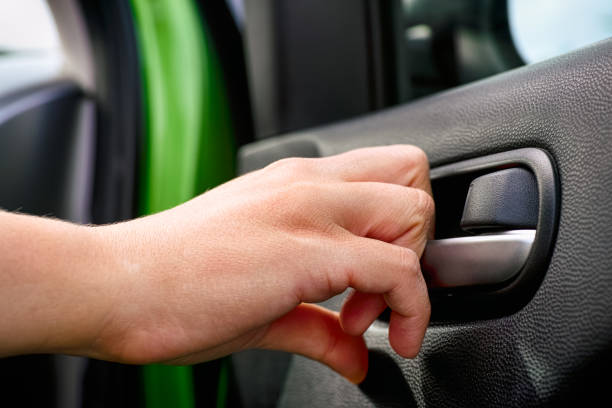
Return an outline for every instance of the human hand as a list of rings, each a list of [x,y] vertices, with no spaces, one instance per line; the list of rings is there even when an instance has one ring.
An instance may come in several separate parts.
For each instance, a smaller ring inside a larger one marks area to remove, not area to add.
[[[104,250],[111,303],[87,353],[96,357],[130,363],[166,362],[176,364],[196,363],[248,348],[278,349],[301,354],[325,363],[354,382],[360,382],[367,372],[367,351],[362,334],[388,305],[392,310],[389,328],[389,341],[395,351],[403,357],[414,357],[418,352],[429,320],[430,310],[426,286],[420,270],[419,259],[433,226],[434,205],[431,197],[427,158],[421,150],[411,146],[398,145],[363,149],[321,159],[286,159],[227,183],[173,209],[129,222],[92,228]],[[321,302],[348,289],[356,289],[347,298],[340,314],[309,303]]]

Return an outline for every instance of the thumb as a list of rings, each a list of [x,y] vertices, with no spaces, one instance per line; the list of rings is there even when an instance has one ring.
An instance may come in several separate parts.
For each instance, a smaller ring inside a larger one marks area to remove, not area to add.
[[[271,323],[259,344],[259,348],[278,350],[299,354],[325,364],[352,382],[358,384],[365,378],[368,367],[368,351],[362,336],[352,336],[344,332],[341,327],[338,314],[322,307],[310,304],[302,303],[287,314]]]

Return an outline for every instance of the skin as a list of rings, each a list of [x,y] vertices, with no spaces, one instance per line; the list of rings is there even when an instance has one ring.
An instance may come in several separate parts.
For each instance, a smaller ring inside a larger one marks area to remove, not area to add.
[[[417,355],[430,318],[430,304],[418,260],[433,229],[434,205],[431,196],[427,157],[416,147],[400,145],[361,149],[323,159],[286,159],[227,183],[170,210],[127,222],[103,226],[82,226],[50,219],[0,212],[0,355],[64,353],[134,364],[158,362],[188,364],[213,359],[240,350],[255,348],[282,350],[300,354],[322,362],[357,384],[367,373],[367,350],[362,334],[387,306],[392,309],[389,331],[389,343],[398,354],[409,359]],[[338,314],[313,304],[349,289],[354,288]]]

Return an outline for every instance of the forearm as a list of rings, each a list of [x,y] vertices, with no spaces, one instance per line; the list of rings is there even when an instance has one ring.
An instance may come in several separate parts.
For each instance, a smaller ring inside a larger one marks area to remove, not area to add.
[[[0,355],[59,352],[82,354],[86,352],[111,312],[113,297],[106,288],[110,288],[115,282],[109,262],[114,262],[92,228],[50,219],[0,212]]]

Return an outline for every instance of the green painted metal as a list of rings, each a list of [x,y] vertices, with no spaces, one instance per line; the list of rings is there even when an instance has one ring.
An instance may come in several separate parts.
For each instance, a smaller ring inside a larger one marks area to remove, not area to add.
[[[142,172],[140,210],[141,214],[151,214],[174,206],[233,177],[235,155],[230,114],[220,64],[205,25],[193,0],[131,0],[141,57],[146,123],[145,147]],[[152,364],[143,368],[146,407],[150,408],[165,407],[189,408],[194,407],[193,378],[190,366],[177,367]],[[224,405],[227,381],[220,377],[218,403]]]

